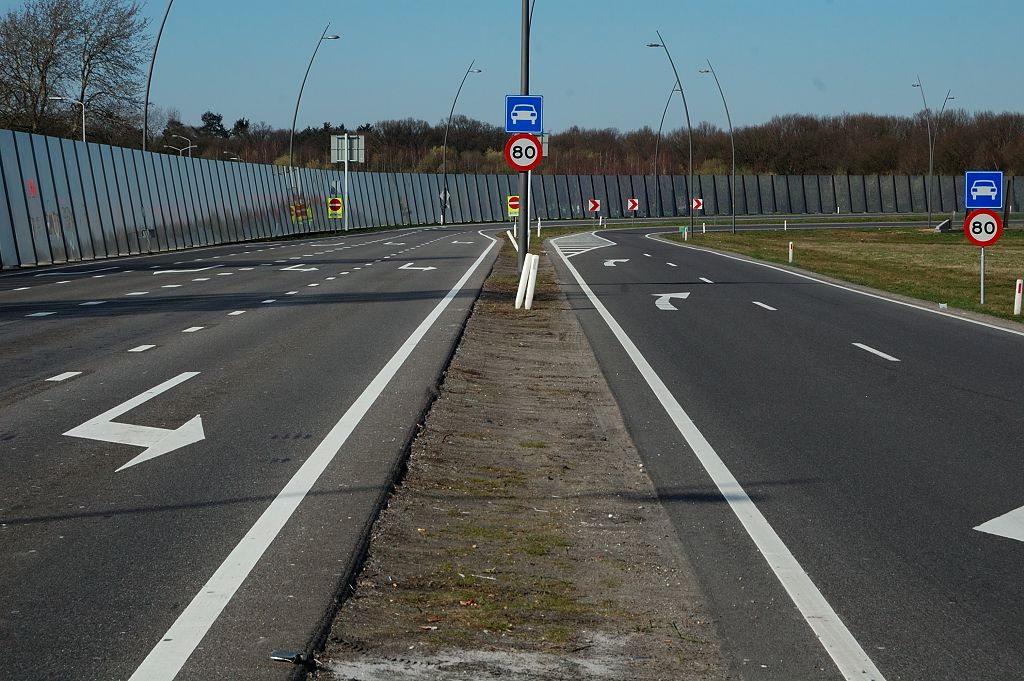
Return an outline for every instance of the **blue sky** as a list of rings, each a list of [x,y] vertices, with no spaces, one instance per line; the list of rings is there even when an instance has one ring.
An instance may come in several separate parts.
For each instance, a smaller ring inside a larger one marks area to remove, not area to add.
[[[627,129],[656,125],[674,78],[663,51],[643,47],[660,29],[680,70],[694,124],[704,120],[725,127],[725,117],[714,81],[696,72],[710,58],[722,82],[736,126],[762,122],[778,114],[864,112],[910,114],[921,109],[920,94],[910,86],[919,72],[931,105],[952,88],[956,106],[972,111],[1022,111],[1021,58],[1016,35],[1024,26],[1024,2],[1017,0],[964,1],[932,0],[706,0],[700,3],[671,0],[537,0],[533,38],[531,91],[545,96],[546,128],[557,132],[573,125]],[[435,122],[446,117],[459,81],[472,58],[484,73],[469,76],[456,112],[502,125],[504,94],[519,92],[519,0],[377,0],[373,2],[232,0],[175,0],[160,48],[150,100],[179,110],[185,121],[195,123],[206,109],[221,113],[229,126],[238,116],[289,128],[298,87],[316,41],[327,22],[343,39],[322,44],[306,86],[298,127],[330,121],[351,126],[382,119],[413,117]],[[166,5],[163,0],[148,0],[145,9],[155,29]],[[666,128],[682,125],[682,108],[674,104]],[[21,3],[0,0],[4,12]]]

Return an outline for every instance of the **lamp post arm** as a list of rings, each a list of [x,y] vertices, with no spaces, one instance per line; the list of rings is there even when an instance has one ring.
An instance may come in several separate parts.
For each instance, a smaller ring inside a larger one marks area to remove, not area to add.
[[[736,234],[736,204],[735,200],[736,182],[736,154],[734,132],[729,109],[724,93],[719,80],[710,60],[707,60],[708,67],[715,81],[721,96],[729,127],[732,156],[732,175],[731,198],[732,204],[731,208],[732,218],[732,233]]]
[[[446,168],[446,162],[447,140],[450,126],[456,105],[462,89],[476,62],[473,58],[461,81],[451,107],[444,134],[443,145],[442,179],[443,183],[441,212],[442,216],[442,224],[444,224],[444,220],[446,213],[448,190]]]
[[[683,103],[688,133],[688,166],[689,180],[687,189],[689,194],[688,199],[693,197],[693,156],[692,129],[687,102],[678,72],[666,44],[659,31],[656,31],[661,45],[667,56],[676,79]],[[693,232],[694,217],[692,204],[689,209],[691,226],[690,231]]]
[[[149,100],[153,70],[160,41],[173,1],[169,0],[166,10],[160,25],[154,45],[150,64],[147,77],[145,96],[143,104],[144,112],[144,124],[143,129],[142,152],[146,151],[148,132],[148,124]]]
[[[300,103],[305,84],[319,48],[326,36],[330,23],[328,22],[321,37],[317,42],[316,46],[312,55],[300,87],[293,116],[293,122],[291,128],[289,147],[289,168],[293,168],[293,147],[295,128]]]

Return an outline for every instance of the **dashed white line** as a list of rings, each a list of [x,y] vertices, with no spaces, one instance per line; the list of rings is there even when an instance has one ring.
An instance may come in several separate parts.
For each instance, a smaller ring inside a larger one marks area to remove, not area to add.
[[[776,308],[770,306],[764,303],[757,301],[752,301],[754,305],[756,305],[764,309],[771,311],[777,311]]]
[[[128,352],[136,353],[140,353],[156,347],[156,345],[152,344],[144,344],[128,350]]]
[[[208,281],[211,279],[207,278],[195,278],[191,281],[197,282],[201,282]]]
[[[233,311],[228,314],[228,316],[238,316],[243,314],[246,312],[243,310],[239,310],[237,311]]]
[[[44,317],[56,314],[56,312],[36,312],[38,313],[32,313],[25,316],[27,317]]]
[[[60,382],[68,379],[82,374],[84,372],[78,371],[71,371],[69,372],[65,372],[47,379],[45,381],[56,382]]]
[[[218,273],[217,276],[229,276],[233,274],[232,272],[221,272],[223,273]]]
[[[674,263],[668,262],[667,265],[672,267],[676,267],[678,266]]]
[[[205,328],[206,327],[200,326],[193,326],[195,327],[190,327],[182,331],[184,333],[192,333],[196,332]]]
[[[80,303],[79,306],[94,306],[103,304],[107,302],[108,301],[88,301],[86,302]]]
[[[891,362],[899,362],[899,359],[861,343],[855,342],[852,345]]]
[[[125,296],[139,296],[146,295],[150,292],[146,291],[137,291],[133,292],[130,292],[125,294]]]
[[[336,277],[332,277],[334,276],[330,277],[326,277],[325,280],[330,281],[336,280]]]
[[[709,279],[704,277],[699,277],[700,281],[710,284],[711,284],[715,283],[713,281]]]
[[[171,284],[173,285],[164,285],[160,288],[177,288],[183,286],[181,285],[175,285]]]
[[[21,291],[30,290],[31,287],[21,287],[13,289],[15,291]]]
[[[644,253],[643,256],[646,257],[653,257],[650,254]]]
[[[261,301],[261,304],[268,304],[276,302],[276,299],[268,299]]]
[[[288,291],[290,292],[286,292],[285,295],[290,295],[288,296],[294,295],[298,293],[298,291]]]
[[[315,287],[319,286],[319,283],[310,283],[312,284],[307,284],[307,287]]]

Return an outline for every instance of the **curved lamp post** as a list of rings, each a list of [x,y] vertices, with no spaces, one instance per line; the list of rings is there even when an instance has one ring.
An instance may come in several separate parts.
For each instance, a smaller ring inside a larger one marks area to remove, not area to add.
[[[320,39],[318,40],[301,84],[297,99],[290,136],[289,147],[289,169],[293,171],[293,147],[295,127],[300,103],[305,83],[320,45],[324,40],[337,40],[341,37],[337,35],[327,35],[327,31],[330,25],[329,21]],[[293,186],[294,184],[294,173],[293,175]]]
[[[729,109],[722,88],[715,72],[709,60],[707,60],[708,68],[699,70],[699,73],[711,73],[714,78],[722,99],[726,114],[729,127],[732,150],[732,169],[731,192],[732,234],[736,234],[736,203],[735,199],[736,195],[736,156],[734,134]]]
[[[928,215],[928,227],[931,227],[932,218],[931,199],[933,183],[934,148],[937,135],[937,128],[933,134],[931,113],[927,103],[923,86],[918,74],[917,82],[913,83],[912,87],[919,88],[921,93],[924,107],[928,134],[929,163],[928,184],[926,188],[926,203]],[[947,103],[951,100],[956,98],[950,95],[951,90],[947,90],[947,94],[945,98],[939,113],[939,117],[941,117]]]
[[[656,43],[648,43],[647,47],[664,49],[676,78],[676,83],[682,97],[688,133],[688,144],[689,148],[688,163],[689,180],[688,187],[688,192],[691,202],[689,207],[690,221],[690,233],[693,234],[694,224],[694,212],[692,206],[693,184],[693,168],[692,164],[693,160],[692,129],[685,95],[678,72],[675,66],[670,53],[659,31],[656,31],[660,42]]]
[[[680,90],[674,83],[665,104],[659,125],[654,152],[653,167],[652,174],[656,183],[656,193],[658,204],[658,213],[659,217],[663,217],[662,199],[660,189],[660,182],[658,168],[658,162],[660,142],[662,134],[664,122],[670,103],[674,94]]]
[[[86,108],[84,103],[73,99],[61,96],[50,96],[48,100],[55,101],[64,101],[81,106],[82,112],[82,138],[83,144],[86,140],[85,123],[85,110]]]
[[[148,116],[150,101],[150,93],[153,70],[160,41],[173,1],[169,0],[168,4],[157,34],[149,67],[147,78],[144,102],[144,123],[143,130],[142,151],[145,152],[147,147],[148,129]]]
[[[481,69],[474,69],[475,59],[473,59],[466,71],[454,98],[445,129],[443,145],[443,163],[442,167],[443,187],[441,198],[441,225],[445,225],[445,220],[449,194],[448,189],[446,169],[446,161],[447,141],[449,129],[452,119],[456,104],[464,84],[470,73],[482,73]]]
[[[171,134],[170,137],[178,138],[185,141],[189,145],[183,149],[188,150],[188,154],[191,159],[192,155],[192,149],[197,147],[192,140],[182,135],[176,134]]]

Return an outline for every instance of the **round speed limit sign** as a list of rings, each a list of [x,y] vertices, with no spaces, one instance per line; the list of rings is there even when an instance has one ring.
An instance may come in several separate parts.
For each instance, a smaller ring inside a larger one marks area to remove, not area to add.
[[[967,215],[964,225],[964,233],[973,244],[982,247],[994,245],[1000,237],[1003,229],[1001,218],[993,209],[977,209]]]
[[[504,154],[507,162],[514,170],[523,172],[532,170],[540,164],[543,155],[541,142],[536,136],[526,133],[520,133],[511,137],[505,145]]]

